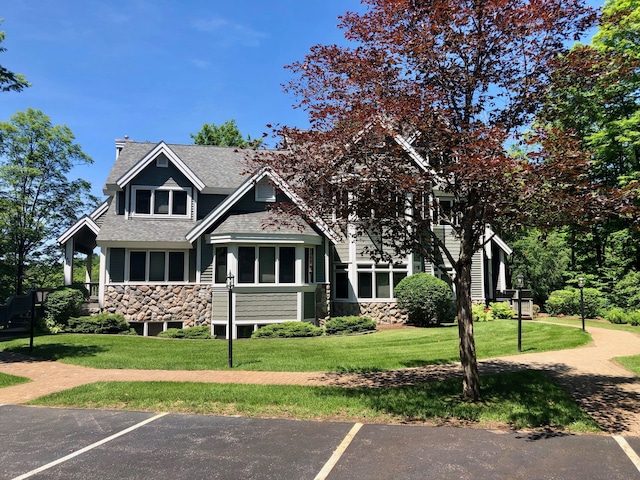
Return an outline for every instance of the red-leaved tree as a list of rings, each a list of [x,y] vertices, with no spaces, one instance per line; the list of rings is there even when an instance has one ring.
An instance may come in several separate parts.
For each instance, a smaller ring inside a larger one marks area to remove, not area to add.
[[[545,97],[554,60],[595,20],[596,16],[581,0],[365,0],[366,13],[346,13],[339,24],[351,46],[317,45],[303,60],[289,66],[294,78],[284,89],[297,99],[296,106],[308,112],[310,124],[308,131],[279,125],[273,129],[287,154],[273,155],[268,162],[312,208],[321,213],[346,234],[367,234],[376,238],[376,249],[370,255],[383,258],[415,251],[438,265],[444,257],[452,264],[457,307],[464,396],[472,401],[481,398],[471,311],[471,264],[473,255],[488,241],[486,226],[516,226],[533,219],[549,226],[575,219],[579,211],[595,212],[608,196],[590,181],[588,157],[568,131],[550,130],[528,136],[523,155],[508,154],[514,142],[523,141],[518,134],[530,125]],[[435,225],[448,223],[456,241],[455,249],[445,242]],[[437,211],[434,191],[454,198],[453,207]]]

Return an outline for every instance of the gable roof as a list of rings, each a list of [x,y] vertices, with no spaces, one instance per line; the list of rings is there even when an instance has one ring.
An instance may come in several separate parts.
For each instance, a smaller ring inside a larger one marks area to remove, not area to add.
[[[204,185],[201,193],[231,194],[246,179],[247,161],[248,156],[246,151],[233,147],[223,147],[203,145],[190,145],[168,144],[161,142],[165,148],[171,151],[193,175],[197,177]],[[103,188],[104,195],[112,195],[117,191],[122,190],[119,181],[135,168],[144,159],[151,161],[156,157],[150,154],[159,144],[144,142],[125,141]],[[147,158],[151,155],[151,159]]]
[[[97,219],[105,213],[109,207],[110,203],[108,200],[100,204],[90,215],[84,215],[58,238],[57,243],[62,246],[85,226],[97,235],[99,233],[100,227],[96,224]]]
[[[164,154],[185,177],[196,187],[198,191],[202,191],[205,186],[204,182],[199,178],[189,166],[182,161],[164,141],[161,141],[144,156],[116,181],[117,186],[122,189],[130,182],[161,154]]]
[[[257,183],[263,179],[268,177],[300,210],[304,214],[317,226],[320,231],[335,243],[339,243],[341,240],[337,233],[332,230],[321,217],[311,210],[307,205],[286,183],[286,182],[268,167],[264,167],[249,178],[241,185],[195,227],[187,234],[187,240],[193,242],[220,219],[238,202],[250,191],[254,188]]]

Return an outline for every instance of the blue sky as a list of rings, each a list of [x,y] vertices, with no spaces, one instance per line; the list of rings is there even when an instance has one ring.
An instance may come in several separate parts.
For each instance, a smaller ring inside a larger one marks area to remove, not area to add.
[[[29,107],[41,110],[51,117],[53,123],[70,126],[83,150],[95,160],[93,166],[74,170],[74,174],[91,182],[94,194],[102,198],[101,189],[115,157],[114,139],[127,135],[134,140],[173,143],[192,143],[189,133],[196,133],[204,122],[220,124],[234,117],[243,134],[260,137],[270,122],[302,127],[307,125],[305,113],[292,108],[293,99],[282,92],[281,85],[291,77],[284,66],[302,58],[314,44],[342,43],[342,33],[337,27],[337,17],[348,10],[363,10],[358,0],[92,0],[23,0],[4,3],[1,15],[7,51],[0,54],[0,64],[12,71],[24,74],[33,86],[19,93],[1,93],[0,120],[9,120],[10,116]],[[600,6],[601,0],[589,0],[590,5]]]

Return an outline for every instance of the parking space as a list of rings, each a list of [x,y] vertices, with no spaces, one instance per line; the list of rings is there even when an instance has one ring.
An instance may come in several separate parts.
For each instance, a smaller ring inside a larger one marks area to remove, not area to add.
[[[0,479],[190,479],[317,479],[320,472],[328,472],[328,479],[498,479],[561,479],[584,478],[631,479],[640,477],[639,471],[616,441],[610,436],[580,435],[543,435],[443,427],[365,425],[358,429],[347,423],[316,422],[185,415],[159,415],[143,412],[54,409],[18,406],[0,406]],[[638,448],[638,439],[634,438],[628,441],[633,448]]]

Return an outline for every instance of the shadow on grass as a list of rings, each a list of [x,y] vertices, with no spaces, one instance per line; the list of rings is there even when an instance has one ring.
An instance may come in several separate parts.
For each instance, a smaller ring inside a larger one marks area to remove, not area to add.
[[[61,343],[51,343],[44,345],[34,345],[33,352],[30,352],[28,346],[18,346],[6,348],[4,351],[0,351],[0,363],[25,362],[53,361],[71,358],[90,357],[109,350],[108,348],[92,345],[82,346],[84,345],[72,345]]]
[[[421,384],[375,388],[361,387],[346,389],[331,388],[320,391],[317,395],[355,397],[367,406],[379,412],[394,415],[408,422],[431,421],[459,421],[463,423],[490,422],[498,421],[505,422],[514,428],[547,428],[549,432],[573,428],[577,425],[583,425],[592,430],[597,428],[595,424],[562,389],[548,380],[543,373],[533,371],[522,371],[482,377],[482,401],[474,403],[466,401],[461,396],[461,379],[453,378],[442,381]],[[546,436],[536,431],[536,437],[529,440],[551,438],[551,433]]]

